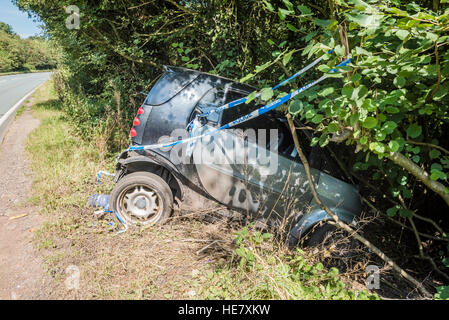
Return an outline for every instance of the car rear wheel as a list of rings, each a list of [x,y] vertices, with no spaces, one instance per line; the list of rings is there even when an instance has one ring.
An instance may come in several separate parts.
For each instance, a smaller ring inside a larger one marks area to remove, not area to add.
[[[310,233],[306,235],[303,243],[306,246],[322,250],[322,252],[326,252],[324,264],[328,266],[333,266],[337,267],[341,270],[346,270],[351,264],[352,260],[356,258],[359,254],[361,249],[361,243],[360,243],[348,234],[331,223],[327,222],[322,225],[315,226]]]
[[[173,195],[167,183],[160,177],[152,173],[146,172],[136,172],[125,176],[117,183],[111,194],[110,202],[112,206],[113,210],[117,211],[124,220],[128,223],[138,225],[148,225],[164,223],[168,219],[172,212],[173,204]]]

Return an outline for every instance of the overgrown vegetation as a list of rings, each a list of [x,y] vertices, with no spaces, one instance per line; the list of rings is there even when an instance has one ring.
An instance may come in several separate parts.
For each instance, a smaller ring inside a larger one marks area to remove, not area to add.
[[[358,0],[299,1],[279,0],[248,1],[224,0],[202,1],[97,1],[95,5],[87,1],[75,1],[81,10],[80,30],[68,30],[64,23],[68,16],[63,8],[72,1],[15,0],[21,8],[41,18],[50,37],[60,45],[64,53],[63,66],[56,80],[57,91],[70,120],[84,137],[102,136],[103,154],[122,148],[127,142],[126,135],[136,110],[143,98],[138,92],[147,89],[160,73],[162,64],[183,66],[250,82],[258,87],[265,88],[294,73],[316,56],[326,55],[324,63],[292,86],[297,87],[328,72],[344,58],[351,57],[352,63],[325,83],[310,90],[293,101],[285,111],[303,120],[316,131],[314,143],[330,147],[341,161],[350,180],[361,185],[365,203],[370,210],[382,213],[416,237],[409,245],[408,256],[424,261],[429,272],[433,270],[442,283],[448,283],[449,221],[447,214],[449,203],[448,86],[449,66],[449,11],[447,1]],[[264,89],[263,99],[270,100],[286,93]],[[442,287],[439,297],[443,297],[448,287]],[[332,48],[334,53],[326,54]]]
[[[26,39],[21,39],[20,36],[15,33],[10,25],[0,22],[0,73],[15,72],[22,72],[55,69],[57,65],[59,53],[50,42],[42,37],[30,37]]]
[[[312,259],[299,249],[294,252],[285,252],[285,248],[274,245],[271,234],[255,231],[250,224],[237,232],[235,255],[236,260],[236,266],[225,265],[218,268],[206,278],[209,284],[200,289],[202,293],[211,298],[228,299],[307,299],[315,300],[319,299],[350,300],[357,299],[361,300],[378,299],[376,295],[371,294],[364,290],[359,291],[349,290],[339,275],[339,270],[334,267],[326,270],[321,262],[311,264]]]

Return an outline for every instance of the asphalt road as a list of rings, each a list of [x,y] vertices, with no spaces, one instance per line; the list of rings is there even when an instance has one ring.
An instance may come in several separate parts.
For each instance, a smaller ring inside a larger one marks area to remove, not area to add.
[[[49,71],[45,73],[34,73],[0,76],[0,118],[22,98],[28,93],[36,87],[44,82],[49,79],[51,74]]]

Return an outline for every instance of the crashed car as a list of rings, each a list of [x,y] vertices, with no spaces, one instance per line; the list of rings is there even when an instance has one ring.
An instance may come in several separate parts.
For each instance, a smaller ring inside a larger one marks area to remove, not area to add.
[[[297,152],[284,113],[274,110],[229,129],[214,132],[214,128],[218,128],[260,107],[254,101],[216,112],[217,108],[229,102],[248,96],[255,88],[219,76],[177,67],[165,67],[165,72],[153,86],[138,111],[131,130],[131,148],[118,155],[114,180],[116,184],[110,196],[109,205],[129,224],[149,225],[166,221],[175,209],[181,212],[201,212],[226,209],[244,213],[255,221],[287,231],[289,244],[295,245],[303,234],[318,224],[332,220],[314,201],[304,169]],[[307,130],[298,130],[301,145],[310,163],[312,175],[321,201],[330,208],[345,222],[353,223],[361,211],[360,197],[355,187],[345,182],[338,168],[325,151],[318,146],[310,147],[312,136]],[[191,138],[211,131],[215,133],[173,147],[135,148],[141,146],[157,145],[165,141],[174,141]],[[242,161],[222,161],[229,158],[226,153],[230,149]],[[208,161],[204,161],[204,154],[208,155]],[[298,127],[303,125],[295,120]]]

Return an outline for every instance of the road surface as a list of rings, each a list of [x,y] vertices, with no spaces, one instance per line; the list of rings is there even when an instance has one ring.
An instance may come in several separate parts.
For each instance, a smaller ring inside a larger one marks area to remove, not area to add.
[[[46,72],[44,73],[34,73],[0,76],[0,119],[11,108],[18,102],[28,93],[36,87],[44,82],[50,78],[51,72]]]

